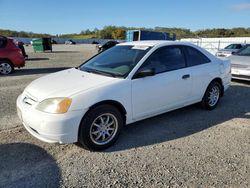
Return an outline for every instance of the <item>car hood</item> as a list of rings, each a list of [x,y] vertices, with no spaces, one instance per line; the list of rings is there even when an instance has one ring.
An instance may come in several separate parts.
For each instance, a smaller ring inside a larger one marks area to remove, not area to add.
[[[250,56],[243,56],[233,55],[228,58],[231,60],[231,64],[233,64],[246,65],[250,66]]]
[[[108,83],[113,82],[119,78],[115,78],[86,72],[73,68],[69,69],[48,75],[40,78],[30,83],[26,88],[24,92],[26,93],[35,100],[40,102],[41,101],[47,98],[60,97],[69,97],[79,92],[82,92]]]

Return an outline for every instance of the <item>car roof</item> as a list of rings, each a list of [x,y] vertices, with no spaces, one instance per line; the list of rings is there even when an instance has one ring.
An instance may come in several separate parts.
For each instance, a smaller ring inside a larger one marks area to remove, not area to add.
[[[118,44],[116,45],[118,46],[127,45],[136,46],[136,45],[140,46],[145,46],[156,47],[156,48],[164,46],[173,45],[183,45],[192,47],[197,49],[207,56],[210,60],[214,60],[217,59],[216,57],[206,50],[190,42],[179,41],[175,41],[159,40],[147,40],[143,41],[140,41],[126,42]]]
[[[149,46],[154,47],[152,46],[165,45],[163,44],[168,45],[189,45],[189,47],[191,43],[185,42],[175,41],[159,40],[147,40],[143,41],[138,41],[126,42],[118,44],[119,45],[134,45],[132,46],[136,45]]]

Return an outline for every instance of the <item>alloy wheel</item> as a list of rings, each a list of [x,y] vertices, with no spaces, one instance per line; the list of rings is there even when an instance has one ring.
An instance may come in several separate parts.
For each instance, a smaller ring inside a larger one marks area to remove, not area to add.
[[[12,68],[10,64],[8,63],[2,62],[4,63],[0,63],[0,73],[3,74],[10,74],[12,70]]]
[[[115,136],[117,132],[118,128],[118,121],[116,117],[113,114],[109,113],[106,113],[102,114],[95,119],[91,125],[90,130],[90,137],[92,141],[93,142],[98,145],[103,145],[109,143]]]
[[[214,106],[216,105],[219,99],[220,95],[220,89],[217,85],[213,85],[215,86],[211,88],[211,91],[209,91],[208,102],[209,106],[213,107]]]

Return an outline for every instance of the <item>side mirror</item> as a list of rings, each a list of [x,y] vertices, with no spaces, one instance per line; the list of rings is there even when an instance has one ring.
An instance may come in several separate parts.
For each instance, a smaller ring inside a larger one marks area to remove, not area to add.
[[[141,78],[150,76],[154,76],[155,74],[155,70],[153,69],[143,69],[145,70],[140,70],[135,74],[134,78]]]

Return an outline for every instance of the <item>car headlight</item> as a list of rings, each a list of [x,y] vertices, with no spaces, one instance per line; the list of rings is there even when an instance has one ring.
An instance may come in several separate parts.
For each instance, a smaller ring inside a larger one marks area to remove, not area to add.
[[[36,109],[44,112],[49,113],[59,114],[66,113],[68,110],[72,102],[72,99],[68,98],[49,98],[44,100],[36,106]]]

